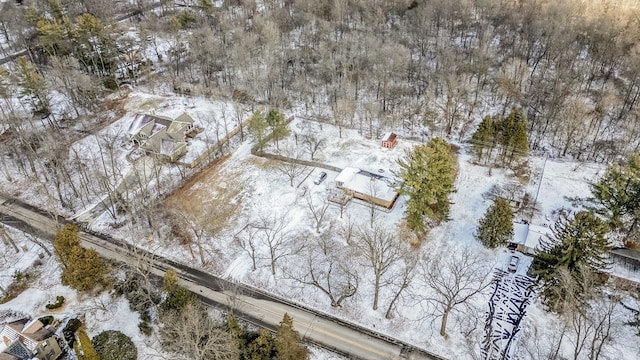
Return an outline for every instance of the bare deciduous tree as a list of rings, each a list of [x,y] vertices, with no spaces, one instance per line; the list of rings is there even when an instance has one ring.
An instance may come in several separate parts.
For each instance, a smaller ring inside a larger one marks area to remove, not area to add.
[[[258,229],[251,224],[246,224],[242,229],[235,237],[235,241],[239,244],[242,249],[248,254],[252,261],[252,271],[257,270],[257,262],[258,250],[257,235]]]
[[[359,254],[365,258],[368,266],[372,269],[374,277],[374,289],[373,310],[377,310],[380,288],[383,284],[383,277],[400,258],[400,245],[399,240],[395,233],[391,230],[385,229],[383,226],[377,225],[370,228],[359,228],[352,244]]]
[[[256,261],[263,258],[268,259],[270,268],[273,275],[276,275],[276,267],[278,260],[300,251],[304,246],[304,240],[296,238],[287,228],[291,220],[285,214],[278,216],[261,214],[258,219],[246,225],[236,238],[240,245],[250,256],[253,262],[253,270],[257,269]],[[261,253],[266,250],[266,254]],[[294,239],[299,241],[293,242]]]
[[[325,140],[323,137],[319,136],[315,133],[310,131],[302,135],[302,142],[304,146],[306,151],[308,151],[310,155],[310,159],[313,160],[315,155],[321,148],[325,144]]]
[[[312,215],[316,223],[316,232],[320,234],[320,228],[325,218],[325,216],[329,207],[329,201],[324,197],[313,196],[309,191],[305,198],[308,208]]]
[[[4,224],[0,224],[0,237],[5,245],[12,245],[16,253],[20,253],[18,252],[20,251],[18,247],[11,236],[7,233],[4,227]]]
[[[385,286],[394,287],[396,288],[390,301],[385,314],[385,318],[390,319],[393,315],[393,311],[397,302],[401,297],[405,289],[407,289],[415,276],[417,264],[418,264],[418,257],[415,250],[407,247],[402,247],[400,256],[402,260],[402,262],[399,269],[396,270],[389,276]]]
[[[311,243],[306,249],[304,256],[305,265],[303,269],[296,266],[286,271],[288,276],[304,284],[316,287],[329,297],[332,307],[340,307],[344,300],[355,295],[358,289],[359,277],[357,271],[350,260],[349,253],[344,251],[343,246],[335,241],[333,234],[328,233],[317,237],[315,243]]]
[[[425,292],[421,297],[433,306],[436,314],[442,317],[440,335],[446,336],[446,328],[449,315],[461,306],[466,306],[469,300],[483,291],[490,283],[492,266],[479,254],[468,248],[464,248],[460,251],[442,256],[437,255],[429,261],[423,262],[420,271],[421,280],[431,291]]]
[[[307,167],[303,165],[298,162],[299,158],[300,160],[299,152],[290,149],[283,150],[283,156],[290,158],[285,161],[280,161],[275,165],[274,169],[279,172],[285,175],[290,181],[290,186],[293,187],[296,178],[304,173]]]
[[[227,360],[236,359],[240,356],[238,347],[231,334],[213,321],[203,306],[198,303],[192,302],[179,312],[173,311],[162,317],[163,326],[159,329],[164,348],[174,353],[177,359],[202,360]]]

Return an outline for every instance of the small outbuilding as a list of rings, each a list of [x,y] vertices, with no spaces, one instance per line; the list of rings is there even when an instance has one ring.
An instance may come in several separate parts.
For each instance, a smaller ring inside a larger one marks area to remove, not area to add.
[[[516,222],[513,224],[514,236],[510,245],[514,247],[517,250],[527,255],[533,256],[536,252],[541,240],[553,235],[552,234],[552,230],[548,227],[531,224],[527,222]]]
[[[396,146],[398,139],[398,138],[396,134],[392,132],[387,132],[383,137],[381,141],[381,146],[384,148],[392,149]]]

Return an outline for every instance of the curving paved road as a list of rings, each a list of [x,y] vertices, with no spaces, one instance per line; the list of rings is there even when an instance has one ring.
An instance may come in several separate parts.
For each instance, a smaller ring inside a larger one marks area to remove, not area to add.
[[[353,359],[375,360],[380,359],[427,359],[446,360],[441,357],[397,340],[358,326],[270,295],[257,289],[225,280],[184,264],[134,248],[130,245],[104,235],[80,231],[80,237],[84,246],[95,249],[103,257],[136,266],[142,261],[147,264],[149,271],[161,277],[167,269],[173,269],[183,280],[182,285],[200,296],[202,301],[210,305],[227,309],[231,308],[240,317],[261,327],[275,329],[286,312],[293,317],[295,327],[302,335],[304,340],[336,352]],[[0,221],[43,238],[52,239],[56,230],[64,221],[44,212],[39,209],[6,196],[0,195]]]

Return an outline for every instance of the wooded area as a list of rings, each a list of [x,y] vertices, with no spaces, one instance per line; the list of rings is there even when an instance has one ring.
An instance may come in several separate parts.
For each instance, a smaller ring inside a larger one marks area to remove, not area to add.
[[[468,0],[451,1],[405,0],[386,1],[352,0],[316,1],[225,1],[218,8],[210,0],[119,3],[113,7],[102,1],[47,1],[3,2],[0,14],[0,33],[4,39],[2,51],[5,55],[27,49],[27,56],[3,72],[3,125],[26,137],[21,145],[36,152],[38,147],[29,138],[23,112],[8,100],[18,89],[22,95],[22,105],[40,116],[49,114],[52,98],[58,91],[68,103],[63,114],[50,113],[50,127],[58,129],[63,121],[87,121],[81,116],[97,112],[105,91],[116,89],[124,83],[143,83],[159,89],[168,87],[193,94],[234,94],[245,102],[264,102],[281,107],[302,106],[311,114],[330,119],[338,125],[356,128],[375,137],[383,127],[403,128],[404,134],[418,137],[425,131],[465,140],[484,112],[503,115],[514,106],[526,109],[531,149],[580,159],[609,160],[619,154],[639,149],[638,102],[640,93],[638,49],[638,19],[635,1],[584,2],[565,0],[555,2]],[[153,64],[144,53],[155,51],[159,62]],[[135,21],[137,33],[126,30]],[[128,13],[136,15],[118,23]]]

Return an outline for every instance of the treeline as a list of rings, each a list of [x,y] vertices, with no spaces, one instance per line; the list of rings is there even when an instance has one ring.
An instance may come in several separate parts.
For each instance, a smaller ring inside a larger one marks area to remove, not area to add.
[[[636,52],[639,39],[638,18],[633,16],[634,0],[589,3],[567,0],[550,3],[531,0],[494,2],[481,0],[444,2],[425,0],[266,1],[259,7],[255,1],[226,0],[219,7],[209,0],[165,2],[154,11],[143,11],[132,19],[140,20],[136,37],[125,32],[125,24],[116,22],[114,10],[88,1],[25,1],[23,6],[5,1],[0,19],[7,41],[17,49],[25,47],[50,87],[52,71],[58,66],[100,79],[98,87],[114,87],[113,75],[133,80],[139,76],[132,67],[118,76],[116,69],[127,68],[127,53],[155,53],[168,77],[145,76],[147,82],[201,94],[232,92],[250,102],[267,102],[280,108],[301,104],[312,114],[375,136],[385,129],[403,130],[406,135],[421,136],[423,131],[462,138],[469,136],[480,113],[489,109],[504,109],[500,115],[517,106],[526,113],[530,149],[543,148],[558,155],[594,160],[607,160],[637,149],[639,142],[637,101],[640,94],[640,66]],[[66,81],[71,87],[57,90],[84,95],[85,91],[71,91],[76,82]],[[138,0],[139,9],[147,9],[154,4]],[[86,100],[78,99],[78,110],[87,108]]]

